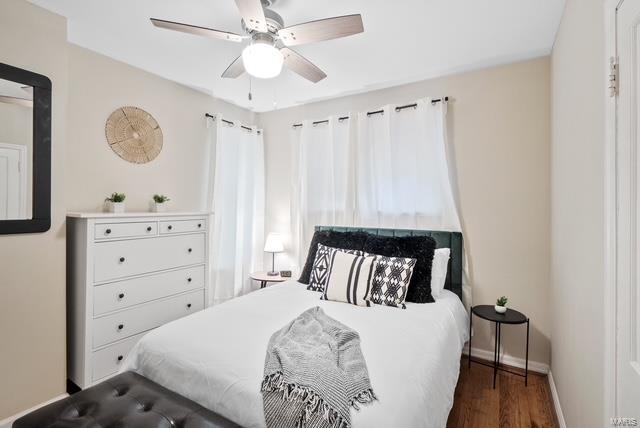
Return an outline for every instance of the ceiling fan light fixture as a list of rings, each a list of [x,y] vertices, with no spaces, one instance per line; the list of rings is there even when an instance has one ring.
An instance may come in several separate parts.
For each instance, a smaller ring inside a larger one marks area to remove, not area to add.
[[[280,74],[284,63],[284,57],[280,50],[275,47],[272,42],[265,40],[257,39],[243,50],[242,54],[242,58],[245,70],[252,76],[263,79],[274,78]]]

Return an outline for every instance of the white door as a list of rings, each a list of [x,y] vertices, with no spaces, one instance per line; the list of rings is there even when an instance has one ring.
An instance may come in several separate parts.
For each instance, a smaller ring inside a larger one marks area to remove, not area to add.
[[[616,385],[616,415],[610,415],[625,418],[634,418],[640,423],[640,285],[640,185],[640,8],[640,0],[624,0],[617,11],[617,42],[619,61],[619,95],[617,105],[617,192],[618,204],[617,223],[618,227],[617,244],[617,290]]]
[[[26,147],[20,145],[0,144],[0,220],[7,219],[24,219],[26,214],[26,186],[27,182],[26,177],[25,162]]]

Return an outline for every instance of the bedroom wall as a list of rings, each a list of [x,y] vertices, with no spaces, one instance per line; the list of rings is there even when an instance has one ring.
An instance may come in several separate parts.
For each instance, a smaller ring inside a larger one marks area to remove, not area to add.
[[[0,4],[0,61],[48,76],[52,82],[52,227],[47,233],[7,236],[0,236],[0,384],[0,419],[63,393],[65,388],[65,216],[64,161],[66,140],[67,60],[66,20],[22,0],[2,0]]]
[[[604,383],[604,322],[602,306],[604,299],[603,273],[604,221],[604,100],[606,76],[605,71],[603,2],[599,0],[568,0],[552,54],[551,71],[552,78],[551,213],[551,265],[552,353],[552,371],[567,427],[601,427],[604,420],[603,395]]]
[[[171,210],[189,211],[204,209],[203,196],[207,131],[204,113],[222,113],[226,118],[252,124],[254,116],[251,112],[105,56],[75,45],[69,45],[69,111],[68,118],[69,138],[67,146],[66,181],[68,211],[101,211],[104,198],[115,191],[126,193],[127,211],[148,211],[151,198],[154,193],[167,194],[171,199]],[[156,159],[146,164],[137,165],[123,160],[108,146],[105,136],[105,121],[116,108],[127,105],[138,106],[153,115],[163,131],[163,149]]]
[[[265,133],[267,188],[267,218],[266,231],[276,231],[288,236],[290,232],[289,198],[291,153],[289,139],[291,125],[305,119],[322,119],[332,114],[371,110],[388,103],[397,104],[409,103],[420,97],[446,95],[450,97],[448,121],[450,146],[455,181],[469,262],[474,304],[493,304],[500,295],[509,295],[511,306],[521,310],[532,318],[531,361],[549,364],[551,327],[549,305],[549,213],[550,83],[549,57],[446,77],[260,114],[259,121]],[[506,354],[524,358],[524,330],[520,327],[503,329]],[[492,335],[487,322],[475,322],[474,347],[493,351]],[[282,269],[292,266],[289,255],[285,254],[278,258],[278,267]]]

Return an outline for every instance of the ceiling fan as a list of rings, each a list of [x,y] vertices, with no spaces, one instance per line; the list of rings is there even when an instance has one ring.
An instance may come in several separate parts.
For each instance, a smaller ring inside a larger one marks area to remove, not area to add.
[[[225,78],[236,78],[246,72],[255,77],[267,79],[279,76],[283,65],[311,82],[316,83],[328,76],[322,70],[289,47],[303,44],[340,38],[364,32],[361,14],[341,16],[313,21],[286,27],[281,16],[269,8],[276,0],[234,0],[241,14],[242,27],[246,35],[242,35],[193,25],[152,18],[151,22],[157,27],[191,34],[240,43],[247,39],[251,40],[250,44],[244,48],[242,54],[231,63],[221,76]]]

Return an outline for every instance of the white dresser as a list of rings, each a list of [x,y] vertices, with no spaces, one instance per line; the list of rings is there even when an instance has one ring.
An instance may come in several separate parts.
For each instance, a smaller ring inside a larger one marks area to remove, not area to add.
[[[134,344],[148,331],[168,322],[203,309],[206,305],[209,266],[208,247],[209,213],[137,213],[117,214],[95,213],[68,213],[67,218],[67,370],[69,380],[84,389],[116,373],[120,364]]]

